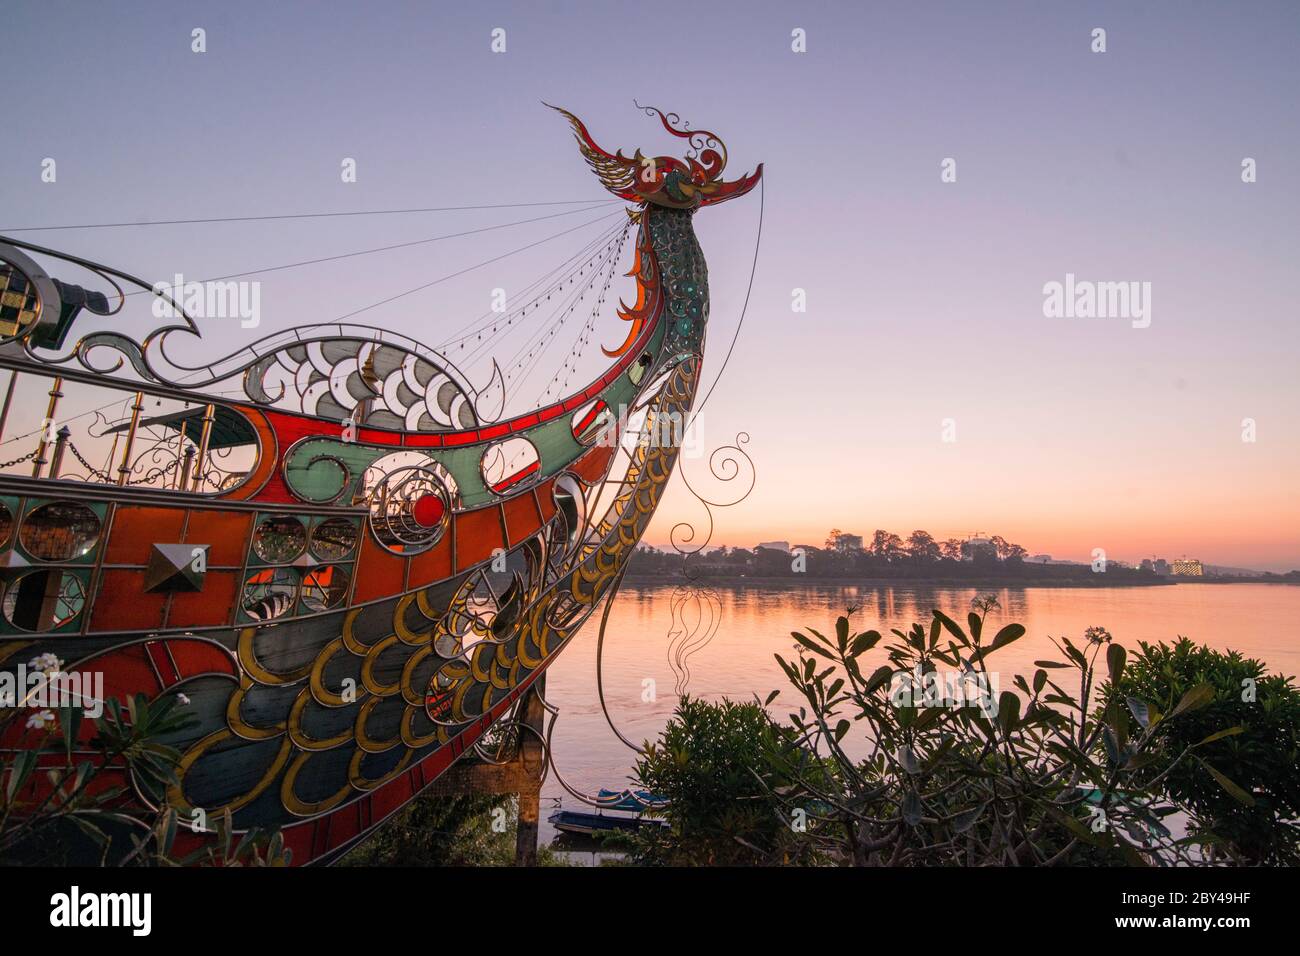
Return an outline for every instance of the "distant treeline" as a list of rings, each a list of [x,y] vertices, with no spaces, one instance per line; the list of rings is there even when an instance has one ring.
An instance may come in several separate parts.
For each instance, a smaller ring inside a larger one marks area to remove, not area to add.
[[[742,578],[837,579],[891,579],[949,583],[1037,583],[1100,586],[1173,583],[1177,580],[1211,583],[1254,582],[1300,584],[1300,569],[1281,574],[1263,572],[1254,576],[1212,576],[1177,579],[1115,561],[1106,562],[1104,574],[1086,564],[1025,561],[1025,549],[996,537],[969,542],[957,541],[936,542],[924,532],[915,532],[905,540],[887,532],[876,532],[871,547],[846,549],[802,544],[792,546],[791,552],[761,547],[750,549],[721,547],[685,557],[673,550],[641,545],[628,565],[628,578],[679,578],[685,569],[691,576],[721,580]]]
[[[985,581],[992,579],[1050,581],[1086,580],[1090,583],[1159,583],[1165,579],[1153,573],[1108,561],[1104,575],[1087,565],[1026,562],[1027,550],[996,535],[989,538],[939,541],[925,531],[915,531],[905,539],[889,531],[877,530],[865,548],[843,547],[843,535],[833,529],[823,546],[795,544],[790,552],[768,548],[745,549],[721,547],[690,556],[685,560],[692,574],[707,577],[926,579],[930,580]],[[682,573],[683,557],[673,551],[641,546],[629,566],[629,577],[671,576]]]

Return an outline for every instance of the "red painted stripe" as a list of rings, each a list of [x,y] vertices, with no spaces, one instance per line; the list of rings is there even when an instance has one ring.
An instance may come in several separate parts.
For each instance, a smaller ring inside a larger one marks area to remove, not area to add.
[[[534,461],[530,465],[511,476],[493,485],[492,489],[495,493],[502,494],[540,470],[540,461]]]

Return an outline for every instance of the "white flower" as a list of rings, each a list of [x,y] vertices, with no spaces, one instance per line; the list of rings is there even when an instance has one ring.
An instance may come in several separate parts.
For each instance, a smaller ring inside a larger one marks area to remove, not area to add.
[[[34,658],[28,662],[28,669],[53,675],[58,674],[62,667],[63,662],[54,653],[46,653]]]
[[[1110,643],[1113,639],[1109,631],[1103,627],[1099,626],[1094,626],[1086,629],[1084,633],[1085,639],[1090,643],[1097,644]]]
[[[42,710],[33,715],[27,720],[26,727],[30,729],[45,730],[53,727],[55,720],[55,715],[50,710]]]
[[[191,701],[186,695],[182,693],[177,693],[177,699],[182,706],[188,706]]]

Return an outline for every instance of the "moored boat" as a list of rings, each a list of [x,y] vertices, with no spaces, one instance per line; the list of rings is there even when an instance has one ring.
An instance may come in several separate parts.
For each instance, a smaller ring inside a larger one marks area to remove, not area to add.
[[[699,379],[708,314],[708,272],[691,223],[696,209],[747,193],[762,173],[725,181],[726,149],[712,133],[682,129],[675,116],[652,110],[664,129],[692,146],[687,160],[608,153],[577,118],[563,110],[583,155],[608,191],[633,205],[635,301],[621,310],[628,332],[599,377],[523,414],[503,415],[505,386],[499,369],[478,388],[445,355],[398,334],[343,322],[293,328],[196,367],[173,362],[168,344],[201,331],[180,302],[121,270],[13,238],[0,237],[0,370],[9,376],[0,417],[0,447],[17,455],[0,466],[0,671],[52,660],[66,673],[98,675],[103,699],[184,697],[195,726],[166,740],[181,753],[176,783],[163,789],[121,771],[121,782],[143,808],[173,807],[182,817],[177,849],[201,845],[227,812],[236,830],[277,829],[297,863],[332,860],[409,801],[501,722],[616,585],[664,490],[681,450],[674,441],[624,441],[623,427],[654,436],[678,433],[659,424],[689,415]],[[163,300],[178,320],[136,340],[114,329],[77,333],[90,315],[112,316],[126,304],[132,286]],[[52,276],[73,267],[92,272],[114,291],[110,297]],[[32,747],[41,730],[17,723],[0,743],[10,751]],[[78,746],[94,732],[86,722]]]

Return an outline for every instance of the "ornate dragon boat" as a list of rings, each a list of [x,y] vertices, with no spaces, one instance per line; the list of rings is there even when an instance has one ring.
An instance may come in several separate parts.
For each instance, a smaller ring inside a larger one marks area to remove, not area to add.
[[[697,209],[743,195],[758,183],[762,170],[725,182],[726,148],[712,132],[685,129],[675,115],[645,110],[691,148],[685,160],[608,152],[564,109],[584,158],[606,189],[629,204],[625,233],[635,225],[635,301],[619,310],[628,334],[599,378],[523,415],[504,415],[500,371],[480,390],[442,353],[390,332],[338,322],[279,332],[198,368],[170,361],[168,340],[200,334],[197,323],[175,298],[122,271],[17,239],[0,237],[0,426],[0,501],[0,672],[55,659],[66,673],[102,674],[104,698],[181,696],[198,725],[167,740],[182,753],[175,785],[163,789],[119,771],[135,802],[149,808],[174,807],[184,823],[228,814],[236,830],[278,828],[296,863],[333,860],[419,793],[506,716],[612,590],[653,515],[679,455],[676,441],[643,440],[690,412],[699,381],[709,306],[707,271],[691,222]],[[164,302],[180,319],[136,340],[115,329],[72,335],[77,326],[121,310],[131,285]],[[76,266],[110,284],[111,296],[59,280],[49,273]],[[2,742],[11,753],[29,745],[32,731],[17,724]],[[178,847],[201,845],[211,828],[181,826]],[[641,422],[642,441],[623,442],[627,422]],[[78,746],[94,731],[85,721]]]

